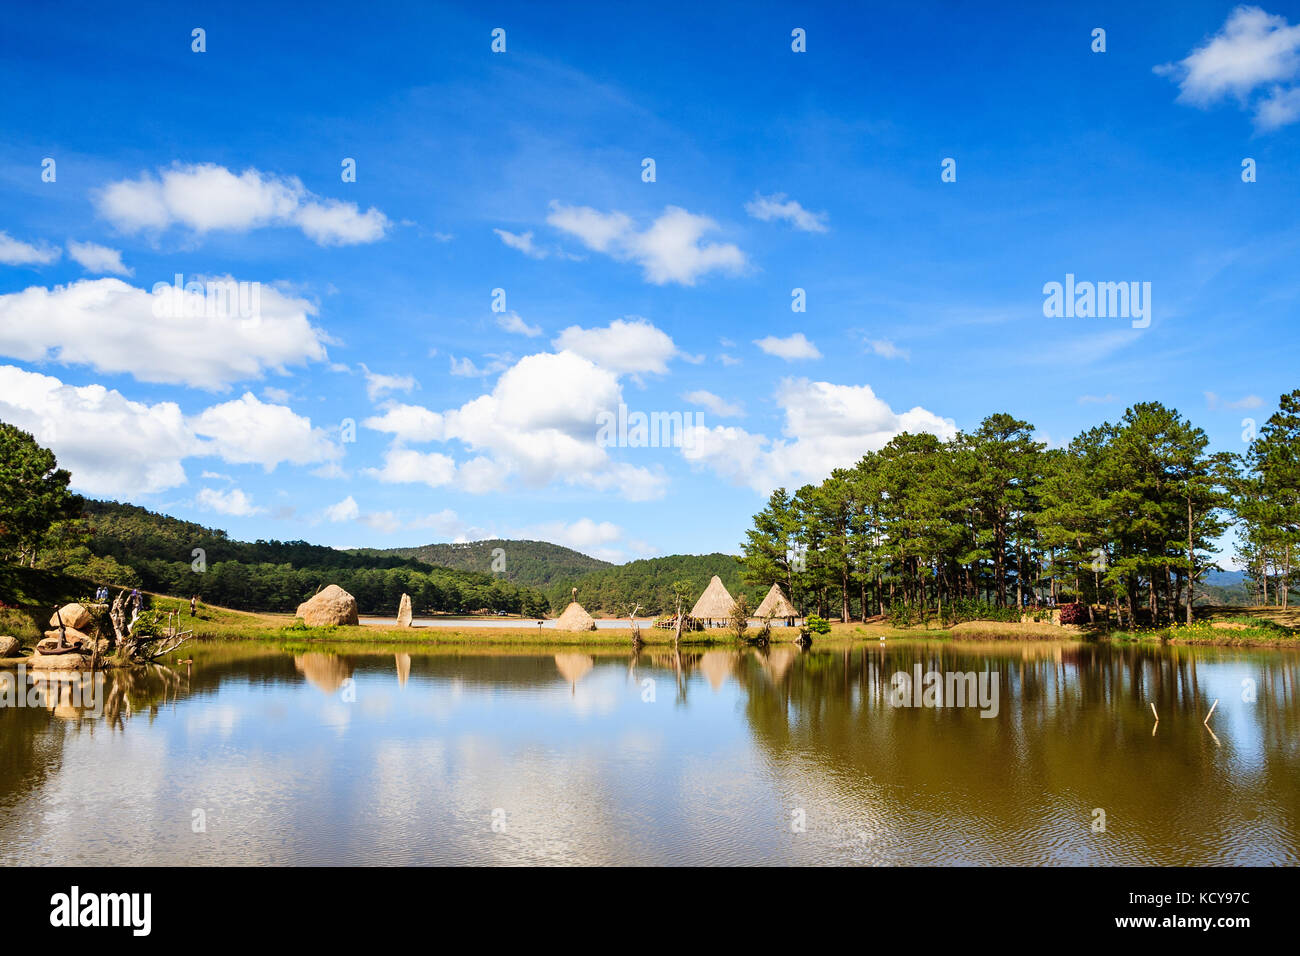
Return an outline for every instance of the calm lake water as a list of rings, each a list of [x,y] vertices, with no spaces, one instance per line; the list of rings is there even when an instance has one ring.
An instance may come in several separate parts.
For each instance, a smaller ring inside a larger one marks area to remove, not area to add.
[[[814,649],[645,651],[511,649],[294,651],[250,644],[196,646],[193,666],[109,674],[101,715],[63,701],[49,707],[0,706],[0,864],[782,864],[1295,864],[1300,861],[1300,656],[1292,651],[1090,645],[893,642]],[[979,707],[896,707],[893,677],[925,670],[998,676],[997,716],[982,717]],[[1201,722],[1218,697],[1208,730]]]

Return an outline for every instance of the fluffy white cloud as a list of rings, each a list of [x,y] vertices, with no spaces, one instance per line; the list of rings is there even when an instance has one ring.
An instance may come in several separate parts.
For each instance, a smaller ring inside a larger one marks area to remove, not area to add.
[[[80,242],[68,239],[67,247],[70,257],[89,272],[101,274],[108,273],[119,275],[132,276],[135,272],[123,264],[121,251],[90,242]]]
[[[536,337],[542,335],[542,329],[538,326],[529,325],[514,311],[498,314],[497,322],[498,326],[509,333],[523,335],[529,337]]]
[[[241,464],[257,464],[269,472],[281,463],[308,464],[334,461],[342,456],[342,450],[322,429],[313,427],[309,418],[299,416],[286,406],[263,403],[251,393],[246,393],[239,399],[213,406],[189,420],[195,434],[208,439],[207,448],[227,462]]]
[[[32,433],[38,442],[54,450],[61,466],[71,471],[73,488],[93,495],[122,496],[156,492],[184,484],[186,478],[181,459],[199,453],[201,445],[187,424],[178,405],[169,401],[151,405],[127,400],[121,393],[96,385],[77,387],[63,384],[58,378],[0,365],[0,419]]]
[[[834,467],[851,467],[865,452],[879,449],[900,432],[929,432],[946,440],[956,435],[956,424],[919,406],[904,412],[895,412],[866,385],[850,386],[788,378],[781,383],[775,396],[785,415],[782,438],[772,439],[733,427],[695,428],[682,454],[689,461],[708,466],[722,476],[764,494],[779,486],[790,488],[824,479]]]
[[[822,358],[822,354],[810,340],[801,332],[797,332],[784,338],[769,335],[763,339],[755,340],[755,344],[765,353],[781,358],[787,361]]]
[[[295,226],[320,245],[344,245],[373,242],[383,237],[390,224],[386,216],[373,207],[363,213],[354,203],[316,197],[295,177],[281,177],[249,168],[238,175],[219,165],[208,163],[192,165],[177,164],[154,175],[145,171],[138,179],[112,182],[94,196],[98,212],[125,233],[161,229],[177,224],[201,234],[211,231],[244,231],[267,226]]]
[[[393,435],[397,440],[405,442],[425,442],[444,439],[445,435],[443,417],[439,414],[421,406],[393,403],[388,403],[383,415],[367,418],[362,424],[367,428]]]
[[[210,488],[201,488],[196,497],[196,503],[201,508],[230,516],[249,516],[263,512],[264,509],[254,506],[251,498],[239,488],[231,488],[224,491]]]
[[[441,453],[425,453],[399,446],[394,446],[385,451],[383,468],[365,469],[365,473],[385,483],[422,483],[435,488],[452,483],[456,473],[455,459]]]
[[[645,229],[639,230],[629,216],[619,212],[603,213],[589,207],[573,207],[552,200],[547,220],[552,226],[578,238],[588,248],[622,261],[633,261],[641,266],[646,280],[659,285],[672,282],[692,286],[700,276],[715,271],[738,275],[748,264],[745,254],[733,243],[702,242],[703,235],[719,230],[719,224],[709,217],[692,214],[680,207],[670,206]]]
[[[687,401],[705,408],[718,417],[736,417],[744,414],[743,406],[737,403],[730,403],[719,396],[706,390],[696,390],[685,394],[683,398]]]
[[[58,247],[45,244],[35,245],[15,239],[4,231],[0,231],[0,264],[20,266],[21,265],[39,265],[52,263],[60,257],[61,251]]]
[[[1264,129],[1271,129],[1300,119],[1300,88],[1283,86],[1300,76],[1300,25],[1291,26],[1284,16],[1270,14],[1256,6],[1237,6],[1218,32],[1181,61],[1156,67],[1155,72],[1173,77],[1180,87],[1179,101],[1202,107],[1208,106],[1227,98],[1235,99],[1244,109],[1250,105],[1250,97],[1257,89],[1268,87],[1268,95],[1254,103],[1256,124]]]
[[[826,232],[828,215],[824,212],[814,213],[807,210],[798,202],[787,198],[785,194],[778,193],[770,196],[756,195],[755,199],[745,204],[746,212],[751,216],[762,221],[782,220],[790,222],[797,230],[813,232]]]
[[[529,355],[502,373],[491,392],[442,413],[407,405],[390,407],[383,415],[365,420],[366,427],[392,434],[396,440],[385,456],[384,466],[368,473],[386,482],[419,482],[436,486],[453,482],[463,490],[476,493],[500,489],[512,475],[535,487],[557,482],[599,490],[615,491],[632,500],[645,500],[663,495],[665,480],[660,472],[613,460],[596,441],[599,413],[617,409],[623,394],[616,374],[571,351]],[[447,456],[435,453],[425,454],[403,447],[403,443],[429,440],[456,441],[476,456],[458,466]]]
[[[357,503],[350,494],[344,499],[324,509],[324,518],[332,523],[338,523],[358,519],[360,512]]]
[[[588,359],[616,375],[628,373],[643,373],[664,374],[668,372],[667,361],[677,354],[677,349],[671,337],[646,320],[630,316],[630,320],[616,319],[608,327],[585,329],[575,325],[564,329],[552,343],[556,349],[569,351]]]
[[[266,370],[285,371],[285,366],[326,359],[325,334],[309,322],[317,307],[304,300],[286,295],[272,287],[257,287],[256,299],[246,290],[244,297],[228,291],[236,280],[226,277],[205,283],[203,292],[160,292],[158,296],[114,278],[86,279],[51,289],[36,286],[0,297],[0,354],[32,362],[53,360],[63,364],[83,364],[105,373],[133,375],[138,381],[220,388],[237,381],[261,377]],[[255,314],[241,315],[249,304],[256,302]]]

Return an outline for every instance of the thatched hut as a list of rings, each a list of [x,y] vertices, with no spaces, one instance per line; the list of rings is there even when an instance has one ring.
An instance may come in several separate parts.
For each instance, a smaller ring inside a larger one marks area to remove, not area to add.
[[[787,625],[792,626],[798,613],[778,584],[775,582],[753,615],[761,620],[769,618],[774,619],[784,619]]]
[[[597,629],[596,623],[589,613],[575,600],[571,602],[557,620],[556,625],[557,630],[578,632],[585,631],[593,631]]]
[[[724,586],[719,576],[714,575],[709,584],[691,611],[690,616],[710,626],[714,624],[724,625],[729,621],[735,601]]]

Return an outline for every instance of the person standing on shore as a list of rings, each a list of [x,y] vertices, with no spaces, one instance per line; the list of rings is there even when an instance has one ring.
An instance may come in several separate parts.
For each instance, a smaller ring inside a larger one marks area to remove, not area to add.
[[[192,619],[195,616],[197,603],[197,596],[192,596],[190,603],[190,615]]]

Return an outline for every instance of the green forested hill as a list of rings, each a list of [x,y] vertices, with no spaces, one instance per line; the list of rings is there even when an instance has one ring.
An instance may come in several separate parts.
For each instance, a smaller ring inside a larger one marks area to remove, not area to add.
[[[409,557],[341,550],[300,541],[234,541],[221,531],[152,512],[136,506],[100,501],[85,501],[83,511],[86,523],[84,543],[72,549],[89,552],[62,556],[61,563],[85,577],[114,584],[142,584],[146,589],[179,595],[197,594],[210,603],[245,610],[290,611],[324,585],[335,582],[355,596],[362,613],[395,615],[402,592],[411,595],[416,613],[503,610],[531,615],[543,612],[547,604],[541,592],[486,573],[434,566]]]
[[[553,609],[562,609],[570,598],[570,586],[578,587],[578,599],[589,612],[624,616],[628,603],[641,602],[641,615],[665,614],[672,609],[672,582],[682,580],[692,585],[692,601],[703,591],[714,574],[718,575],[734,597],[746,590],[741,582],[741,565],[737,556],[717,553],[703,555],[677,555],[633,561],[623,565],[607,567],[573,580],[559,581],[546,591]],[[752,593],[751,604],[757,604],[764,594]]]
[[[491,539],[466,543],[432,544],[410,548],[382,549],[358,549],[357,553],[373,554],[381,557],[414,559],[428,564],[477,572],[491,572],[507,581],[530,587],[546,588],[557,583],[575,580],[591,572],[614,567],[609,563],[553,543],[530,540]],[[501,549],[501,555],[493,554],[496,549]]]

